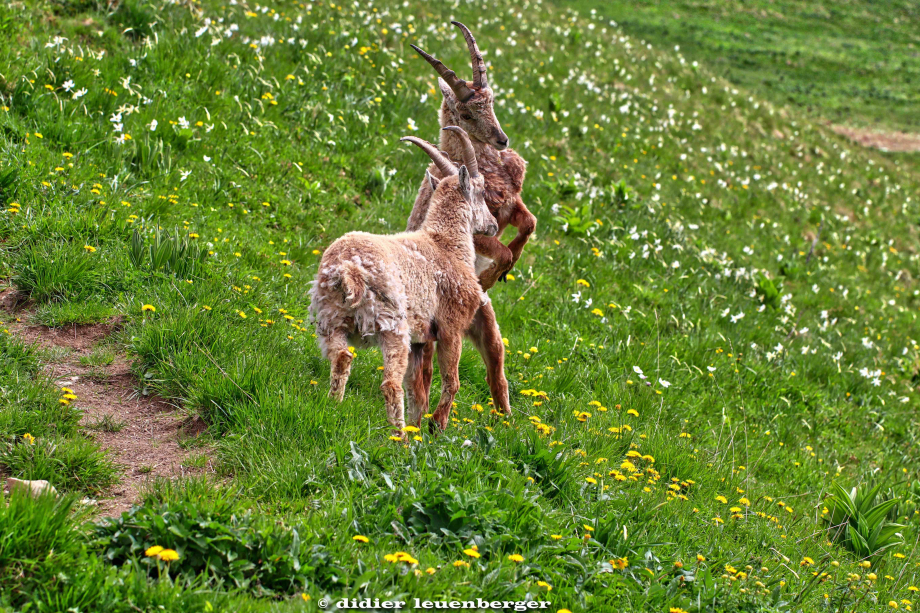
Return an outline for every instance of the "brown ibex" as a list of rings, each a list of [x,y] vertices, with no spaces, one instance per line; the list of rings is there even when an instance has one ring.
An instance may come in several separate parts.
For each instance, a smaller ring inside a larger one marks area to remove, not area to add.
[[[412,136],[401,139],[416,144],[429,155],[439,177],[428,175],[425,180],[432,192],[428,214],[417,231],[385,236],[353,231],[336,240],[323,254],[312,289],[310,311],[322,353],[331,363],[330,397],[342,401],[353,358],[347,344],[380,346],[384,363],[382,388],[389,422],[404,439],[403,383],[413,345],[420,352],[422,342],[437,342],[438,361],[442,379],[442,394],[434,419],[443,430],[447,425],[452,402],[459,387],[458,367],[464,333],[483,302],[489,300],[481,288],[475,272],[474,234],[494,235],[499,229],[484,200],[484,180],[479,170],[472,144],[462,129],[450,125],[442,130],[455,134],[464,145],[459,156],[463,164],[459,169],[430,143]]]
[[[484,177],[486,204],[498,223],[498,233],[494,236],[474,236],[474,242],[477,259],[476,269],[483,290],[487,291],[499,280],[503,280],[520,257],[523,248],[536,227],[536,219],[525,206],[520,196],[525,173],[525,161],[515,152],[508,148],[509,140],[495,116],[493,92],[488,84],[485,63],[474,38],[466,26],[454,20],[466,40],[472,63],[473,79],[470,83],[461,79],[440,61],[414,45],[411,46],[437,71],[443,99],[440,110],[441,126],[458,125],[470,135],[481,173]],[[507,383],[504,373],[504,348],[492,304],[486,303],[477,313],[466,335],[474,344],[485,362],[488,381],[494,404],[505,413],[511,413]],[[433,345],[428,342],[410,368],[410,422],[418,422],[422,413],[427,410],[432,371]],[[426,179],[421,186],[406,228],[411,231],[422,225],[428,213],[432,192]],[[461,159],[465,144],[452,132],[441,132],[440,147],[453,159]],[[508,225],[518,228],[517,236],[506,246],[498,239]],[[429,172],[437,177],[438,168],[430,167]]]

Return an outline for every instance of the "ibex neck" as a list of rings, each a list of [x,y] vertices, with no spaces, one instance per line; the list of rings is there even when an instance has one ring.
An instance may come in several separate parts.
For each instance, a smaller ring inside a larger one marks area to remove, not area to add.
[[[453,252],[473,266],[475,255],[469,219],[463,213],[463,204],[458,194],[452,192],[444,193],[439,189],[432,198],[432,203],[421,229],[430,235],[437,235],[437,244],[442,248]]]

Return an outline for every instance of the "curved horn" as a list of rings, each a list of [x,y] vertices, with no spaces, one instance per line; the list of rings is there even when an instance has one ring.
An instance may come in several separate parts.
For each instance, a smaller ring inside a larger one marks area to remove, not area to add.
[[[458,77],[455,72],[449,69],[440,61],[413,44],[409,45],[430,64],[451,88],[461,102],[465,102],[471,98],[475,92],[468,86],[466,82]]]
[[[422,139],[412,136],[405,136],[399,140],[413,143],[426,152],[441,173],[445,177],[457,175],[459,170],[451,163],[449,159],[432,144]]]
[[[474,148],[468,135],[463,129],[457,126],[448,126],[441,129],[455,132],[463,139],[463,163],[467,168],[472,178],[479,177],[478,164]]]
[[[473,74],[473,88],[487,88],[488,84],[486,72],[486,67],[481,53],[473,36],[468,28],[463,24],[457,21],[450,22],[460,29],[466,41],[470,55]]]

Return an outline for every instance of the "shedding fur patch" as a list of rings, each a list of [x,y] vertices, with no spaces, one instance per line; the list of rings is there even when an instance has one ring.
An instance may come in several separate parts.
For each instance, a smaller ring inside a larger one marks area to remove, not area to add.
[[[323,355],[327,357],[326,339],[334,332],[344,330],[351,340],[365,344],[375,344],[376,336],[381,332],[394,332],[404,336],[408,342],[409,333],[406,309],[407,300],[400,283],[394,283],[391,276],[394,272],[368,258],[355,257],[340,263],[324,263],[310,291],[310,316],[316,327],[317,335]]]

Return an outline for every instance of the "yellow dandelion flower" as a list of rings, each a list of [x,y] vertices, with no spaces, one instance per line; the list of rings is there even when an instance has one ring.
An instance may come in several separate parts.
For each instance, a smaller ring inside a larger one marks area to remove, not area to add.
[[[396,552],[397,561],[407,563],[411,565],[418,564],[418,560],[406,552]]]

